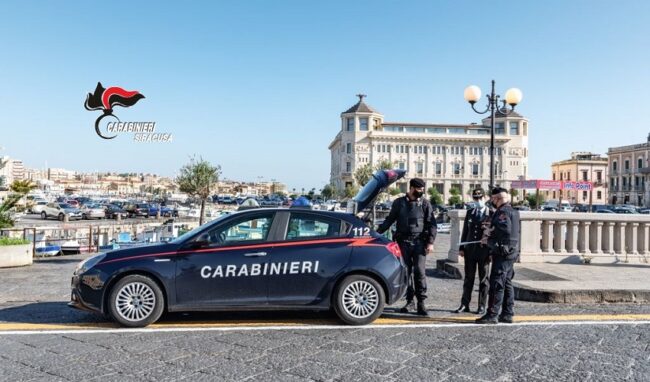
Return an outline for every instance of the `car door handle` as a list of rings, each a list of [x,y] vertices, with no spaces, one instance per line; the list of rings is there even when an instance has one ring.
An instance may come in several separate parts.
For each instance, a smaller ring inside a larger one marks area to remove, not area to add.
[[[267,253],[265,252],[256,252],[252,253],[247,253],[243,256],[250,257],[262,257],[267,255]]]

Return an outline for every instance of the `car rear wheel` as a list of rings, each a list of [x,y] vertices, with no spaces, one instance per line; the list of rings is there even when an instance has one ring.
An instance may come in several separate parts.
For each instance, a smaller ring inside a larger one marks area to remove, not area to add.
[[[58,215],[58,220],[60,221],[64,221],[64,217],[65,217],[63,213],[62,213]]]
[[[383,289],[377,281],[370,277],[362,275],[352,275],[345,277],[338,286],[335,293],[334,309],[339,318],[345,323],[351,325],[365,325],[370,323],[377,319],[381,314],[383,310],[385,302],[385,298]]]
[[[151,278],[141,275],[129,275],[118,281],[113,287],[109,296],[108,306],[108,310],[111,317],[122,326],[133,327],[144,327],[158,320],[162,314],[164,309],[164,299],[163,294],[159,286]]]
[[[44,221],[45,220],[47,219],[47,215],[46,212],[42,211],[44,212],[41,212],[41,217]]]

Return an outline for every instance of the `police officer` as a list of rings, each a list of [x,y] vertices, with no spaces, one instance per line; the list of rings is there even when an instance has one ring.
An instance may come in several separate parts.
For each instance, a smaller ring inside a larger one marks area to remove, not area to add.
[[[469,306],[474,285],[475,276],[478,266],[479,282],[479,288],[478,309],[476,313],[482,315],[486,313],[486,306],[489,282],[488,278],[489,262],[489,251],[487,247],[477,243],[475,244],[460,245],[459,250],[459,256],[464,257],[464,270],[465,274],[463,288],[463,293],[460,306],[454,313],[466,312],[470,312]],[[483,236],[483,226],[490,219],[489,210],[484,201],[485,194],[482,188],[478,188],[472,191],[472,197],[476,204],[474,208],[469,211],[465,217],[463,227],[461,238],[461,242],[465,242],[480,241]]]
[[[492,197],[492,203],[496,208],[490,223],[490,227],[482,239],[482,244],[487,245],[493,263],[490,275],[490,289],[487,313],[475,322],[483,324],[494,324],[498,322],[512,323],[514,314],[514,289],[512,285],[512,279],[514,275],[514,264],[519,255],[520,247],[520,224],[519,212],[513,209],[509,202],[509,195],[506,189],[497,186],[491,193]]]
[[[433,245],[437,231],[437,226],[432,207],[428,200],[424,197],[425,183],[421,178],[412,178],[409,183],[409,192],[403,197],[397,198],[393,203],[389,214],[377,230],[378,233],[383,233],[389,229],[395,221],[397,233],[393,237],[399,246],[407,266],[408,274],[407,303],[400,311],[405,314],[414,308],[413,298],[416,297],[418,301],[417,308],[417,315],[428,316],[424,302],[426,295],[427,288],[425,270],[426,254],[433,252]]]

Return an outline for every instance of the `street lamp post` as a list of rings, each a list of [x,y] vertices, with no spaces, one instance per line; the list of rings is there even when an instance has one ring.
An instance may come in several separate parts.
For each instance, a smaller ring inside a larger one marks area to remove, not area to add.
[[[516,88],[511,88],[506,91],[505,100],[502,100],[503,106],[499,110],[499,100],[500,96],[495,93],[495,81],[491,80],[491,93],[486,96],[488,100],[488,105],[484,111],[480,111],[475,108],[475,104],[481,98],[481,91],[479,87],[474,85],[468,86],[464,91],[464,98],[471,106],[474,111],[479,114],[491,113],[490,138],[490,177],[489,190],[491,191],[494,186],[494,154],[495,114],[498,112],[507,115],[513,112],[517,104],[521,102],[522,96],[522,92]],[[510,105],[510,110],[506,107]]]

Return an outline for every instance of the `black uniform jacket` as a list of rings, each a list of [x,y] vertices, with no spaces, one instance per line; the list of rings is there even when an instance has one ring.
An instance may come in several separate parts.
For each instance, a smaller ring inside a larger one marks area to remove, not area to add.
[[[415,201],[411,201],[407,195],[396,199],[393,203],[389,214],[376,231],[380,234],[388,230],[393,223],[397,222],[397,233],[398,237],[411,237],[416,236],[423,240],[425,244],[433,244],[437,233],[437,225],[432,206],[426,198],[422,197]],[[409,217],[414,213],[413,208],[421,208],[421,212],[422,226],[420,227],[418,222],[418,227],[414,232],[413,223]]]
[[[497,255],[509,260],[514,260],[519,256],[520,246],[520,222],[519,211],[513,209],[511,205],[507,203],[498,208],[492,216],[491,225],[494,229],[488,239],[488,245],[491,254]]]
[[[483,224],[490,221],[489,207],[485,206],[483,208],[479,207],[476,207],[468,211],[465,217],[460,241],[463,242],[480,241],[483,236]],[[460,245],[459,250],[469,253],[480,252],[483,254],[487,255],[488,249],[478,244]]]

